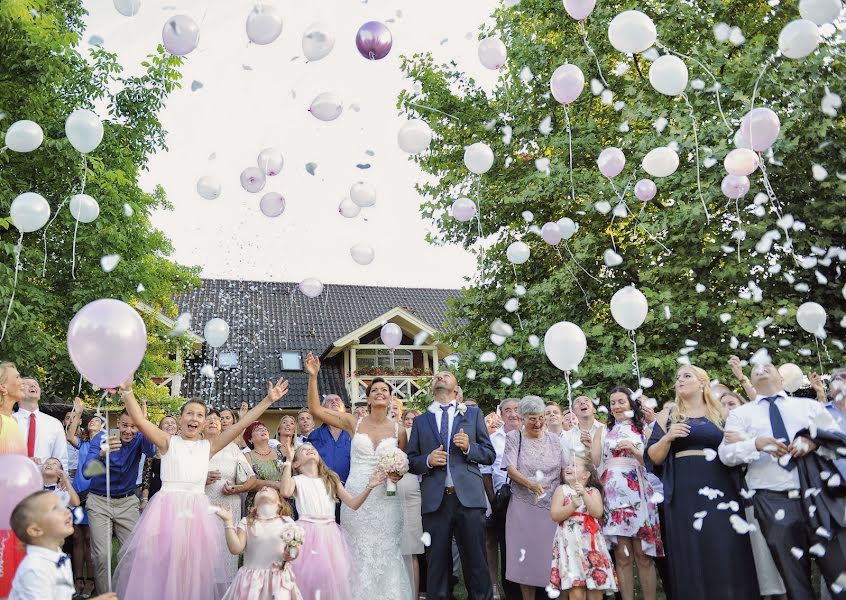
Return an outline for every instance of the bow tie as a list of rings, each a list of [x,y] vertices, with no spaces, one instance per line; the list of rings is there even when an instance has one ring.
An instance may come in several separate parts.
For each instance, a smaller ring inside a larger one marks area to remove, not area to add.
[[[47,491],[54,491],[57,489],[57,485],[53,485],[51,486],[44,486],[44,490]]]
[[[69,560],[69,556],[66,554],[61,554],[57,561],[56,560],[56,565],[59,569],[60,568]]]

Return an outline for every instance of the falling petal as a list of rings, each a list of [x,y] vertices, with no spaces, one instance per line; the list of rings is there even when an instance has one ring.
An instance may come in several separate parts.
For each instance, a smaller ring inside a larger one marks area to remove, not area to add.
[[[431,536],[428,532],[424,532],[421,537],[421,541],[425,547],[429,547],[431,544]]]
[[[307,171],[310,175],[314,176],[317,168],[317,163],[311,162],[310,162],[305,165],[306,172]]]
[[[191,92],[196,91],[203,88],[204,87],[202,82],[195,80],[193,80],[191,84]]]
[[[109,273],[115,269],[120,260],[120,255],[116,254],[104,255],[106,256],[101,257],[100,262],[101,268],[104,272]]]

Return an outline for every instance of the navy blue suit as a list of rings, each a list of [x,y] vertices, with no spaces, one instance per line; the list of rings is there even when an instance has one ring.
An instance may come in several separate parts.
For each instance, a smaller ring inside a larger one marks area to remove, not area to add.
[[[454,534],[457,542],[465,579],[472,600],[489,600],[493,597],[485,549],[485,525],[486,497],[478,465],[492,465],[496,456],[481,411],[475,407],[467,407],[464,414],[455,414],[448,440],[449,467],[453,488],[446,487],[447,466],[430,468],[428,464],[428,455],[442,444],[436,416],[428,411],[414,419],[411,435],[406,449],[411,472],[422,476],[421,485],[423,529],[432,537],[427,551],[427,597],[431,600],[449,600],[449,575],[451,571],[451,542]],[[469,450],[466,454],[452,443],[453,436],[461,430],[469,437]]]

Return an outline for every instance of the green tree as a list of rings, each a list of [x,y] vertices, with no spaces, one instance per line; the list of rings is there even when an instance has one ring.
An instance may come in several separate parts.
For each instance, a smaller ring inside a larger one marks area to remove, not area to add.
[[[169,94],[179,86],[181,58],[168,55],[161,47],[142,64],[146,70],[141,76],[124,76],[115,55],[98,48],[91,49],[87,59],[77,50],[84,28],[81,0],[6,0],[0,4],[0,100],[3,133],[15,120],[29,119],[41,124],[46,139],[35,152],[20,154],[6,150],[0,154],[0,215],[8,215],[12,200],[21,192],[36,191],[49,201],[54,221],[46,228],[24,236],[16,294],[0,356],[17,362],[22,372],[40,372],[46,391],[67,398],[76,392],[79,377],[67,355],[66,328],[77,310],[94,299],[110,297],[147,305],[170,316],[175,316],[174,296],[197,281],[197,272],[169,261],[173,249],[168,239],[151,225],[150,212],[171,207],[160,187],[151,194],[143,191],[136,182],[151,153],[165,148],[165,133],[157,116]],[[107,114],[102,145],[85,158],[71,146],[64,133],[66,115],[78,108],[97,109],[101,116]],[[185,341],[169,339],[154,318],[143,313],[148,328],[149,348],[138,374],[143,380],[183,368],[175,362],[176,348]],[[4,316],[13,287],[15,250],[19,234],[8,219],[0,219],[0,300]],[[100,203],[100,216],[91,224],[80,224],[76,232],[75,267],[71,263],[75,223],[68,209],[67,198],[83,189]],[[100,267],[100,257],[116,253],[122,258],[114,270],[106,274]]]
[[[653,392],[663,399],[672,397],[675,372],[683,356],[721,379],[730,379],[726,361],[733,352],[745,358],[765,346],[776,362],[794,361],[806,370],[819,369],[814,338],[797,327],[794,314],[801,303],[815,300],[828,310],[827,332],[835,338],[842,335],[846,222],[843,218],[845,183],[835,172],[846,157],[844,115],[824,115],[820,104],[828,89],[843,91],[845,47],[832,27],[815,53],[799,61],[775,56],[779,32],[788,21],[799,18],[796,3],[752,3],[735,0],[600,2],[585,23],[587,34],[565,12],[560,0],[523,0],[515,6],[498,8],[493,26],[482,30],[479,39],[498,34],[508,48],[508,59],[494,90],[483,90],[454,64],[436,64],[429,53],[403,58],[404,72],[418,84],[397,99],[401,114],[425,119],[436,133],[431,151],[413,158],[430,177],[417,188],[425,198],[420,211],[439,226],[429,240],[435,244],[458,243],[477,253],[479,273],[453,307],[448,339],[462,354],[460,369],[467,395],[491,402],[509,395],[538,394],[560,399],[565,396],[564,378],[543,355],[542,335],[556,321],[569,320],[583,327],[589,351],[574,378],[583,381],[582,390],[594,396],[621,382],[635,387],[628,336],[612,319],[608,303],[616,290],[633,283],[647,296],[651,312],[637,334],[641,373],[655,380]],[[720,192],[723,158],[734,146],[734,134],[751,105],[756,79],[766,63],[753,105],[771,107],[781,118],[781,133],[765,163],[778,202],[766,200],[761,170],[750,176],[752,188],[736,205]],[[649,55],[626,56],[611,47],[606,31],[613,16],[631,7],[644,11],[657,25],[659,45],[685,55],[691,81],[685,98],[660,95],[648,82]],[[598,64],[613,97],[592,95],[590,84],[568,110],[573,132],[571,158],[564,110],[549,94],[550,76],[559,65],[570,62],[580,67],[587,79],[599,79]],[[656,180],[659,195],[643,204],[633,196],[634,181],[647,176],[639,166],[649,149],[676,143],[682,164],[673,176]],[[577,234],[555,249],[530,232],[523,211],[532,211],[537,226],[569,216],[580,225]],[[465,145],[485,141],[497,156],[493,169],[482,176],[471,175],[462,163]],[[595,161],[603,148],[621,147],[627,158],[626,168],[611,183],[599,173]],[[449,207],[461,195],[478,203],[481,222],[460,223],[450,216]],[[520,237],[531,247],[531,260],[515,268],[505,260],[506,246]],[[740,28],[746,39],[741,45],[716,41],[712,28],[721,21]],[[829,338],[820,350],[824,369],[843,363],[842,342]],[[501,347],[490,343],[490,324],[501,317],[516,330]],[[516,390],[500,380],[511,375],[500,363],[513,356],[525,378]],[[632,211],[622,218],[596,210],[599,201],[616,207],[622,198]],[[619,266],[607,267],[602,254],[613,247],[624,258]],[[755,247],[768,230],[779,236],[769,249]],[[814,164],[828,169],[829,176],[819,182],[811,175]],[[512,296],[520,301],[516,315],[503,309]],[[480,363],[484,351],[495,351],[496,362]],[[536,159],[549,159],[549,174],[545,174]],[[697,138],[702,193],[697,185]],[[514,292],[518,283],[528,290],[522,298]],[[541,346],[530,344],[531,334],[541,338]],[[575,195],[570,194],[570,158]],[[541,125],[550,116],[551,133]]]

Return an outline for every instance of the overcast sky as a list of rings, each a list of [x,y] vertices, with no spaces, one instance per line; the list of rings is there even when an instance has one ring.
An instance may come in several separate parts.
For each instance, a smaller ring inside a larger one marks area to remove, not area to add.
[[[396,136],[400,123],[395,107],[398,90],[411,85],[400,76],[399,56],[429,49],[441,63],[451,60],[489,87],[496,77],[478,64],[476,31],[494,9],[494,0],[310,0],[303,2],[264,0],[283,12],[284,32],[274,43],[263,47],[248,43],[244,22],[255,3],[245,0],[143,0],[139,14],[128,18],[117,13],[110,0],[86,0],[89,15],[86,41],[93,35],[103,38],[103,47],[118,54],[127,74],[139,72],[142,59],[160,43],[162,25],[171,15],[188,14],[201,26],[200,47],[188,56],[183,71],[183,88],[171,95],[161,116],[168,138],[169,151],[156,154],[140,183],[145,190],[163,184],[175,210],[155,215],[154,222],[173,240],[177,262],[200,266],[205,277],[290,281],[314,277],[326,282],[457,288],[476,267],[472,256],[458,247],[437,248],[426,244],[424,237],[429,224],[419,217],[420,198],[412,186],[423,176],[397,147]],[[285,158],[284,170],[257,195],[242,191],[238,178],[245,167],[254,166],[261,149],[279,147]],[[388,21],[394,40],[392,53],[383,61],[369,62],[358,54],[354,41],[357,28],[368,20]],[[305,28],[317,20],[325,23],[336,39],[334,51],[321,61],[305,63],[300,42]],[[379,193],[377,204],[351,221],[338,214],[337,205],[359,179],[373,184]],[[335,122],[321,123],[306,111],[315,96],[330,90],[344,99],[344,113]],[[274,220],[259,213],[259,197],[268,191],[279,191],[288,200],[285,213]],[[197,178],[213,174],[223,182],[223,194],[214,201],[203,200],[194,190]],[[349,248],[358,242],[372,245],[377,258],[368,266],[357,265],[350,256]],[[317,163],[316,175],[307,174],[305,164]],[[358,163],[370,163],[368,170],[356,168]]]

